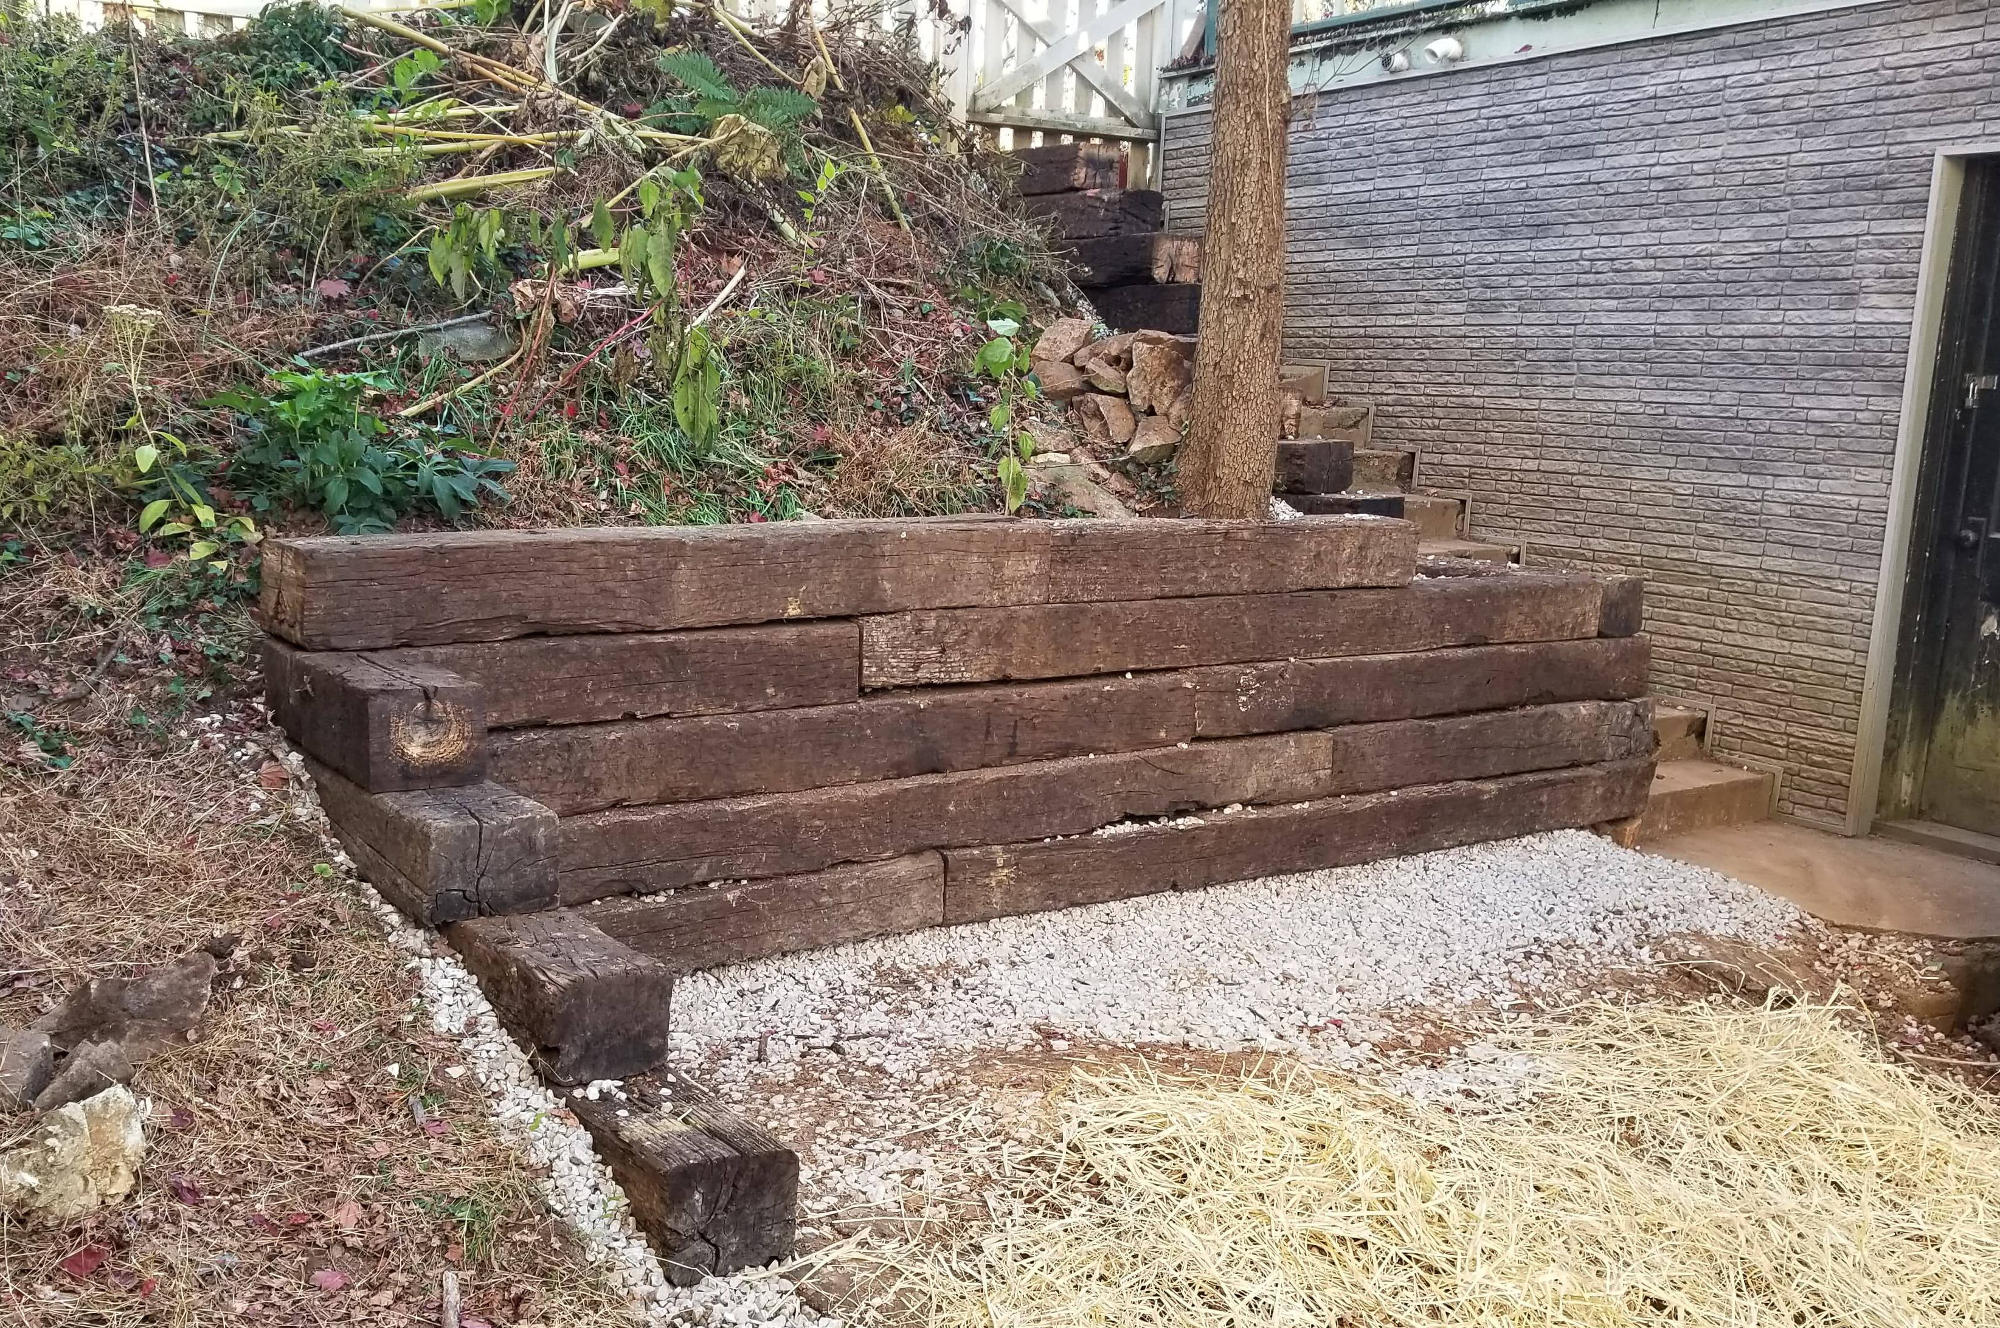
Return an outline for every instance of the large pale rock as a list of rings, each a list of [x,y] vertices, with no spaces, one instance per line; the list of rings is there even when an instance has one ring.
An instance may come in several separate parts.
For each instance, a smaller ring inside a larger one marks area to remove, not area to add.
[[[1181,434],[1161,415],[1147,415],[1139,418],[1134,436],[1127,448],[1127,459],[1144,464],[1159,464],[1171,459],[1177,451]]]
[[[1126,377],[1126,391],[1134,410],[1164,413],[1183,390],[1191,384],[1193,373],[1193,344],[1191,340],[1160,334],[1140,334],[1132,346],[1132,366]]]
[[[1092,323],[1084,318],[1058,318],[1046,329],[1031,350],[1031,358],[1038,360],[1069,360],[1091,341]]]
[[[418,336],[419,354],[426,357],[444,355],[466,362],[487,362],[505,359],[516,351],[517,344],[511,331],[494,321],[483,320],[435,330]]]
[[[1102,469],[1087,462],[1058,463],[1051,457],[1037,457],[1028,464],[1030,485],[1046,495],[1052,494],[1068,505],[1099,517],[1130,517],[1134,513],[1103,484],[1110,477]]]
[[[121,1200],[131,1191],[146,1151],[143,1124],[147,1106],[123,1086],[114,1086],[84,1101],[63,1106],[44,1117],[24,1141],[0,1155],[0,1206],[28,1225],[59,1227],[74,1224],[100,1207]]]
[[[1058,402],[1068,402],[1087,390],[1089,386],[1084,374],[1070,363],[1062,360],[1040,360],[1033,363],[1033,371],[1044,396]]]

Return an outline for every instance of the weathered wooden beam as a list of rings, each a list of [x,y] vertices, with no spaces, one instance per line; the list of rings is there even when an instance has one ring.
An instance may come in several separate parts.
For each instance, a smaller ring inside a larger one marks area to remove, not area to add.
[[[1278,442],[1274,490],[1288,500],[1294,494],[1339,494],[1351,485],[1353,472],[1353,446],[1347,442],[1322,438],[1295,439]]]
[[[702,882],[787,875],[925,850],[1083,834],[1130,817],[1152,817],[1240,804],[1287,803],[1363,791],[1607,760],[1650,750],[1651,734],[1643,702],[1581,703],[1207,742],[1169,748],[785,793],[609,811],[563,819],[563,901],[677,888]]]
[[[1643,637],[1538,642],[1326,659],[1297,659],[1192,670],[1196,736],[1213,738],[1586,700],[1626,700],[1646,694],[1650,644]]]
[[[558,820],[551,810],[493,783],[373,795],[323,765],[308,763],[323,808],[339,840],[384,898],[419,923],[435,926],[478,916],[527,912],[551,907],[557,902]]]
[[[1060,239],[1079,240],[1110,236],[1133,236],[1162,231],[1165,220],[1164,196],[1156,191],[1125,189],[1094,189],[1074,192],[1041,194],[1022,198],[1022,205],[1031,218],[1048,223]]]
[[[1600,617],[1600,635],[1607,637],[1632,637],[1644,629],[1644,581],[1637,577],[1615,577],[1605,579],[1603,604]]]
[[[1292,801],[1312,797],[1328,778],[1331,746],[1323,733],[1295,733],[783,793],[607,811],[563,818],[561,894],[565,903],[676,888],[717,880],[753,879],[818,871],[842,863],[884,859],[938,847],[1081,833],[1128,816],[1148,816],[1237,802]]]
[[[266,555],[262,612],[267,631],[309,648],[347,650],[499,640],[538,635],[646,632],[959,606],[988,606],[1403,584],[1415,571],[1414,534],[1381,522],[1317,518],[1282,522],[1119,520],[915,520],[776,523],[750,526],[625,528],[555,532],[458,532],[270,541]]]
[[[570,909],[513,916],[475,918],[450,925],[445,932],[509,1031],[531,1044],[534,1061],[546,1076],[563,1085],[624,1078],[658,1067],[667,1058],[672,974],[668,967],[606,934],[588,918]]]
[[[607,900],[579,912],[612,937],[680,973],[777,954],[841,944],[939,925],[943,919],[944,867],[939,853],[925,852],[882,861],[852,864],[817,872],[745,882],[735,881],[692,887],[642,898]]]
[[[1165,747],[1194,738],[1194,690],[1188,677],[1164,673],[1048,683],[983,685],[878,693],[856,703],[725,715],[513,730],[492,736],[492,778],[566,815],[618,807],[777,792],[1016,764],[1034,760]]]
[[[487,700],[487,724],[493,728],[575,724],[657,716],[692,716],[839,704],[859,697],[859,630],[852,620],[828,620],[673,632],[549,637],[373,652],[368,657],[388,662],[414,661],[449,669],[483,687]]]
[[[264,652],[267,694],[274,718],[304,752],[372,793],[473,784],[484,778],[486,763],[484,700],[481,688],[448,670],[417,661],[384,661],[358,654],[301,651],[267,639]]]
[[[1064,677],[1241,662],[1386,653],[1499,642],[1574,639],[1598,635],[1603,590],[1593,577],[1500,573],[1492,576],[1421,578],[1404,588],[1132,601],[1081,606],[1058,604],[907,612],[870,617],[862,620],[862,684],[869,689],[996,680]],[[1415,526],[1406,522],[1354,517],[1355,521],[1414,538]]]
[[[1089,189],[1118,189],[1124,187],[1127,156],[1116,144],[1079,141],[1016,149],[1005,156],[1021,165],[1021,172],[1016,182],[1016,191],[1023,196]]]
[[[1110,327],[1123,331],[1156,330],[1179,335],[1196,335],[1199,331],[1201,285],[1197,282],[1177,282],[1170,284],[1135,284],[1092,291],[1090,300],[1103,321]]]
[[[1644,804],[1653,771],[1650,760],[1638,759],[1507,777],[1439,784],[1192,818],[1198,824],[1169,824],[1083,837],[946,851],[946,917],[949,924],[1077,906],[1169,890],[1196,888],[1284,873],[1336,867],[1560,828],[1584,827],[1630,815]]]
[[[1200,237],[1163,233],[1136,236],[1116,236],[1079,240],[1063,245],[1064,255],[1071,265],[1073,279],[1080,288],[1090,290],[1136,283],[1168,284],[1199,281],[1201,244]]]
[[[766,1131],[678,1076],[661,1075],[629,1080],[622,1086],[623,1096],[571,1097],[566,1104],[593,1137],[599,1153],[630,1201],[632,1217],[654,1244],[669,1282],[682,1286],[788,1257],[794,1250],[799,1170],[797,1155]]]

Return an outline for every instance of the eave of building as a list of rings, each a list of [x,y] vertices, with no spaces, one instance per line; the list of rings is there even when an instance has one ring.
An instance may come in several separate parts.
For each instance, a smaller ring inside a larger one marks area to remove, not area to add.
[[[1879,0],[1422,0],[1416,3],[1302,24],[1293,33],[1290,82],[1296,95],[1310,95],[1384,83],[1444,76],[1470,69],[1526,61],[1669,36],[1883,3]],[[1161,111],[1166,114],[1204,109],[1214,90],[1214,61],[1208,60],[1162,72]],[[1426,45],[1446,37],[1458,40],[1463,58],[1439,63],[1425,54]],[[1409,63],[1406,71],[1392,68],[1398,54]]]

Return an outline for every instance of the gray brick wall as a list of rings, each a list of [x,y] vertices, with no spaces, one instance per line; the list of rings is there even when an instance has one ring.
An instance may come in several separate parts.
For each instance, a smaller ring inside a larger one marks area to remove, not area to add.
[[[1715,706],[1718,755],[1784,768],[1784,812],[1832,822],[1845,811],[1934,150],[2000,135],[2000,0],[1900,1],[1344,91],[1295,102],[1288,193],[1287,358],[1328,361],[1337,391],[1376,402],[1378,444],[1422,449],[1422,488],[1469,495],[1480,536],[1528,544],[1530,560],[1646,576],[1657,692]],[[1209,117],[1198,111],[1167,120],[1162,166],[1174,229],[1203,228]]]

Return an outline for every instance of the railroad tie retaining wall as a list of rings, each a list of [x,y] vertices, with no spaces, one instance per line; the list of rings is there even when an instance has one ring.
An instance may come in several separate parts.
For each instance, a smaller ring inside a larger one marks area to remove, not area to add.
[[[660,1055],[671,976],[703,967],[903,931],[1335,865],[1622,818],[1640,810],[1651,779],[1652,737],[1637,582],[1576,574],[1418,565],[1414,525],[1376,517],[1312,517],[1283,522],[931,519],[661,529],[462,533],[272,541],[263,574],[267,677],[274,716],[309,757],[333,828],[384,897],[451,936],[508,1022],[560,1082],[622,1077]],[[790,1237],[735,1240],[750,1259]]]

